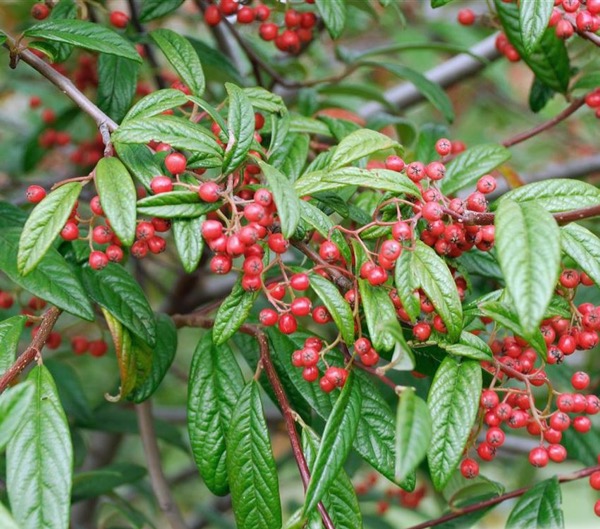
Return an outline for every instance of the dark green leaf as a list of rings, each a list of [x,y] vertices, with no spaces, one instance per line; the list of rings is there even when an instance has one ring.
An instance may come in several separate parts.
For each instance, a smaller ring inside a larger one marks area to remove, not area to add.
[[[23,227],[27,219],[27,213],[18,207],[8,202],[0,201],[0,229],[15,227]]]
[[[506,283],[507,289],[512,299],[523,330],[527,334],[533,333],[540,323],[554,291],[559,272],[560,256],[560,231],[552,215],[536,203],[520,204],[506,199],[500,204],[495,218],[497,255]]]
[[[354,342],[354,319],[350,306],[333,283],[315,273],[310,274],[311,287],[323,302],[341,333],[342,338],[347,345],[352,345]]]
[[[227,148],[226,146],[222,170],[222,174],[229,174],[234,171],[245,161],[254,138],[255,122],[254,111],[250,102],[244,91],[235,85],[230,83],[226,83],[225,87],[227,91],[229,108],[227,128],[228,138]]]
[[[82,183],[72,182],[61,186],[46,196],[32,211],[23,228],[23,235],[19,243],[17,262],[18,270],[21,274],[26,275],[34,269],[49,249],[53,242],[64,226],[82,189]]]
[[[378,132],[366,129],[361,129],[350,134],[343,139],[336,148],[329,162],[328,169],[333,170],[352,164],[354,162],[378,152],[391,149],[400,150],[400,145],[389,137]]]
[[[127,40],[114,31],[101,25],[86,21],[65,19],[55,20],[49,19],[36,24],[25,31],[24,36],[32,38],[43,38],[51,41],[67,43],[79,47],[107,54],[115,55],[141,63],[142,60],[134,46]]]
[[[234,515],[239,529],[281,529],[282,519],[279,492],[278,476],[262,408],[258,384],[253,380],[246,387],[241,394],[233,412],[226,442],[227,452],[226,456],[227,472],[229,478]]]
[[[456,356],[462,356],[473,359],[478,360],[492,361],[492,352],[487,343],[477,336],[469,332],[463,331],[460,335],[459,340],[453,344],[448,344],[441,342],[438,345],[450,353]]]
[[[25,419],[28,410],[33,406],[34,394],[34,385],[30,382],[23,382],[7,389],[0,395],[0,452],[3,452],[13,436],[18,430]]]
[[[29,373],[28,380],[34,384],[33,404],[24,412],[22,425],[9,442],[7,450],[7,490],[14,518],[24,528],[63,529],[69,526],[69,513],[72,478],[73,452],[68,424],[52,377],[43,365],[38,365]]]
[[[600,446],[600,432],[597,427],[592,427],[591,430],[583,435],[571,428],[563,432],[561,443],[567,450],[570,458],[575,459],[587,466],[594,466],[598,464],[597,458],[598,454],[597,446]]]
[[[47,359],[44,363],[56,383],[61,403],[67,416],[72,417],[79,422],[88,422],[92,420],[92,410],[84,390],[81,378],[75,369],[69,364],[53,359]]]
[[[437,491],[443,489],[457,466],[462,456],[465,445],[468,439],[477,414],[482,383],[481,369],[478,362],[469,360],[459,361],[451,357],[446,357],[438,369],[430,389],[428,397],[428,404],[432,420],[432,435],[431,444],[428,451],[428,459],[432,480]]]
[[[137,180],[142,185],[149,190],[151,180],[156,176],[162,174],[164,170],[152,152],[147,146],[139,144],[122,144],[114,144],[115,149],[120,159],[127,167],[130,172]]]
[[[148,196],[138,201],[137,206],[138,213],[142,215],[153,216],[164,218],[182,218],[191,219],[200,217],[211,211],[218,209],[221,205],[221,202],[212,203],[208,203],[201,201],[197,193],[189,191],[171,191],[173,192],[163,193],[156,195]]]
[[[395,270],[394,280],[397,292],[403,307],[413,322],[420,313],[420,301],[417,292],[418,287],[413,268],[413,258],[414,252],[405,249],[397,260]]]
[[[245,80],[240,74],[230,58],[218,49],[201,40],[196,39],[188,36],[187,39],[192,45],[201,62],[205,77],[214,82],[218,82],[223,83],[227,81],[232,81],[239,85],[244,84]]]
[[[553,97],[555,94],[554,90],[546,85],[535,76],[529,93],[529,105],[531,110],[536,113],[543,109],[546,105]]]
[[[468,252],[464,252],[460,257],[458,261],[469,273],[479,275],[485,278],[501,279],[503,277],[494,251],[489,252],[484,252],[474,249]]]
[[[562,501],[560,485],[556,476],[552,477],[535,485],[522,496],[517,503],[510,514],[506,524],[506,529],[529,529],[535,527],[542,527],[545,529],[564,529],[564,521],[561,506]]]
[[[519,7],[519,27],[521,34],[521,40],[526,51],[530,55],[534,52],[539,42],[547,28],[553,8],[553,4],[544,0],[521,0]]]
[[[185,219],[174,219],[172,223],[172,229],[174,241],[184,269],[188,273],[192,273],[198,266],[204,246],[204,240],[200,235],[202,225],[206,217],[202,216],[197,218]]]
[[[115,55],[101,54],[98,60],[98,82],[97,103],[100,109],[104,111],[110,117],[118,123],[123,119],[130,107],[136,90],[137,80],[138,64],[130,60]]]
[[[234,285],[231,293],[221,304],[217,312],[213,328],[213,338],[216,345],[220,345],[224,343],[233,336],[248,317],[259,292],[246,292],[241,286],[241,280]]]
[[[431,0],[431,4],[432,8],[438,8],[443,6],[449,3],[454,0]]]
[[[600,285],[600,241],[597,236],[585,228],[577,224],[572,223],[561,228],[561,241],[564,252],[572,258],[579,267],[598,285]]]
[[[293,182],[297,180],[305,166],[308,154],[310,138],[305,134],[287,134],[282,145],[269,156],[269,164],[278,169],[287,176],[289,180]]]
[[[140,22],[144,23],[164,16],[173,12],[182,4],[184,0],[144,0],[140,11],[139,18]]]
[[[344,0],[314,0],[317,8],[329,33],[333,39],[337,39],[343,31],[346,23],[346,6]]]
[[[6,319],[0,322],[0,376],[14,363],[21,334],[24,328],[27,318],[26,316],[18,315]]]
[[[72,501],[77,502],[86,499],[94,498],[109,493],[118,487],[138,481],[146,475],[146,469],[136,464],[122,462],[108,465],[96,470],[81,472],[77,473],[73,478],[73,484]]]
[[[422,161],[424,164],[438,159],[439,156],[435,148],[436,141],[440,139],[449,137],[449,131],[447,126],[438,124],[426,123],[420,128],[416,146],[415,159]]]
[[[174,89],[162,89],[151,93],[139,100],[127,113],[124,119],[126,121],[158,115],[167,110],[187,104],[188,100],[184,93],[180,90]]]

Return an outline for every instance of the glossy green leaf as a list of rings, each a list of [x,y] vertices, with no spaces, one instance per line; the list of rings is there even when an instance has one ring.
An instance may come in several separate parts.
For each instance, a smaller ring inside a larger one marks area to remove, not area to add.
[[[148,190],[150,190],[150,183],[155,176],[162,174],[164,170],[162,165],[147,146],[140,144],[131,144],[119,143],[121,144],[112,144],[120,159],[128,169],[131,175],[142,185]]]
[[[394,328],[401,331],[394,306],[390,298],[388,293],[384,288],[372,286],[367,280],[359,279],[359,283],[360,297],[369,333],[370,338],[374,348],[378,351],[384,350],[387,351],[392,350],[396,344],[396,333],[390,330]]]
[[[114,31],[104,26],[90,22],[81,20],[59,19],[48,19],[32,26],[24,32],[25,36],[31,38],[43,38],[55,42],[60,42],[99,52],[122,57],[141,64],[142,60],[133,44]]]
[[[441,182],[441,190],[446,194],[454,194],[459,190],[475,184],[480,177],[488,173],[507,161],[511,156],[510,151],[501,145],[495,144],[484,144],[473,146],[456,156],[452,161],[448,163],[445,177]]]
[[[281,96],[273,93],[259,86],[253,86],[242,89],[249,99],[252,105],[256,110],[279,114],[287,112],[287,108]]]
[[[448,340],[452,342],[458,340],[462,327],[462,306],[454,280],[446,263],[433,249],[420,241],[416,241],[413,259],[413,267],[414,275],[417,285],[423,290],[434,306],[437,312],[443,321],[448,331]]]
[[[73,271],[62,256],[55,249],[50,248],[35,269],[26,276],[21,275],[17,270],[17,249],[22,230],[16,228],[0,229],[0,246],[3,250],[0,254],[0,268],[12,281],[33,294],[55,305],[65,311],[78,317],[93,321],[94,313],[87,294]]]
[[[174,219],[171,226],[175,245],[184,269],[188,273],[192,273],[198,266],[204,247],[204,239],[200,236],[202,224],[206,218],[205,216],[188,219]]]
[[[115,121],[119,122],[123,119],[130,107],[134,96],[137,84],[138,63],[115,55],[101,54],[98,59],[98,81],[97,104],[99,108]]]
[[[432,422],[427,404],[415,394],[414,388],[405,388],[401,393],[397,410],[396,427],[396,454],[395,475],[398,480],[402,480],[415,470],[426,455],[431,440],[432,430]]]
[[[22,315],[18,315],[6,319],[0,322],[0,376],[14,363],[20,338],[28,317]]]
[[[400,149],[399,144],[387,136],[378,132],[366,129],[360,129],[350,134],[343,139],[336,148],[329,162],[328,168],[332,170],[340,168],[351,164],[354,162],[378,152],[391,149]]]
[[[134,388],[137,382],[138,373],[136,363],[135,352],[133,344],[132,335],[126,327],[106,309],[102,308],[103,314],[112,337],[118,364],[120,376],[120,384],[118,396],[111,396],[110,400],[116,402],[128,396]]]
[[[237,69],[230,57],[217,48],[205,41],[187,36],[185,37],[192,45],[201,62],[205,77],[211,81],[223,84],[225,82],[230,81],[242,86],[246,81]]]
[[[287,134],[281,146],[270,155],[268,160],[269,164],[278,169],[287,176],[289,180],[293,182],[298,179],[306,163],[308,155],[310,138],[307,134]]]
[[[403,307],[414,323],[421,311],[420,306],[420,302],[417,290],[419,286],[415,277],[413,260],[414,252],[405,249],[397,260],[396,263],[394,278],[395,287]]]
[[[234,285],[231,293],[221,304],[216,314],[213,329],[213,338],[216,345],[220,345],[224,343],[235,334],[248,317],[256,299],[258,296],[258,292],[246,292],[241,286],[241,280]]]
[[[119,159],[112,157],[108,158],[104,157],[98,163],[95,170],[95,183],[103,210],[113,230],[125,246],[129,246],[134,243],[136,228],[136,207],[137,195],[135,185],[127,169]]]
[[[171,13],[181,6],[184,0],[145,0],[142,5],[139,16],[140,22],[144,23],[162,17]]]
[[[477,360],[492,361],[492,353],[491,349],[487,343],[476,335],[466,331],[462,331],[458,341],[452,344],[448,344],[441,342],[438,345],[450,353],[456,356],[462,356]]]
[[[301,212],[300,200],[289,180],[277,169],[259,160],[259,165],[273,195],[273,199],[277,207],[277,214],[280,221],[282,234],[286,238],[290,238],[294,233],[300,220],[300,210]]]
[[[153,347],[156,342],[156,320],[142,289],[129,272],[119,265],[110,263],[102,270],[93,270],[86,264],[82,269],[81,275],[83,283],[90,297],[99,305],[107,310],[119,321],[141,339]]]
[[[304,512],[309,513],[314,509],[335,480],[342,469],[344,463],[347,458],[356,434],[362,402],[362,398],[359,388],[354,386],[354,374],[350,373],[327,421],[312,470],[312,475],[305,496]]]
[[[205,80],[203,70],[198,56],[193,47],[185,37],[174,31],[169,29],[162,28],[151,31],[150,36],[163,53],[178,74],[181,80],[190,90],[194,95],[201,96],[205,89]]]
[[[215,494],[220,495],[226,494],[229,490],[226,465],[226,449],[225,438],[235,409],[238,405],[241,392],[244,386],[244,381],[241,371],[229,346],[225,344],[218,346],[214,345],[212,334],[208,332],[198,343],[193,357],[188,385],[188,400],[187,404],[188,416],[187,422],[191,445],[195,461],[201,476],[209,489]]]
[[[522,496],[514,507],[506,523],[506,529],[529,529],[535,527],[542,527],[545,529],[565,529],[564,520],[561,506],[562,500],[560,485],[556,476],[535,485]]]
[[[90,471],[78,472],[73,478],[73,486],[72,501],[76,502],[86,499],[95,498],[102,495],[108,494],[118,487],[135,482],[143,478],[146,474],[146,468],[132,463],[121,462],[103,466],[102,468]]]
[[[536,203],[521,204],[509,200],[501,202],[495,217],[496,236],[495,241],[499,263],[505,278],[507,289],[512,299],[523,330],[526,334],[533,333],[540,323],[554,291],[559,272],[560,256],[560,231],[552,215]]]
[[[476,417],[479,406],[479,400],[482,384],[481,368],[478,362],[470,360],[459,361],[451,357],[446,357],[438,369],[432,383],[427,401],[432,421],[432,432],[431,444],[428,451],[428,459],[432,480],[437,491],[443,489],[460,461]]]
[[[151,93],[142,98],[134,105],[130,108],[125,117],[124,121],[134,120],[135,119],[155,116],[161,114],[165,111],[171,109],[184,105],[189,101],[186,96],[181,90],[173,89],[162,89]]]
[[[247,156],[254,139],[255,123],[254,111],[249,99],[241,88],[231,83],[224,84],[228,94],[228,100],[229,110],[227,124],[227,129],[228,141],[223,162],[222,173],[226,175],[231,173],[237,169],[245,160]]]
[[[546,85],[535,76],[530,89],[528,100],[530,109],[536,113],[543,109],[555,95],[555,91]]]
[[[475,249],[463,253],[458,260],[461,266],[468,271],[469,274],[475,274],[485,278],[502,279],[502,272],[498,263],[495,250],[484,252]]]
[[[77,182],[72,182],[61,186],[47,195],[32,211],[23,228],[23,235],[19,243],[17,261],[18,271],[24,275],[29,274],[37,265],[44,256],[64,226],[69,217],[83,186]]]
[[[554,213],[597,205],[600,201],[600,189],[586,182],[570,179],[552,179],[525,185],[512,190],[502,196],[495,205],[494,209],[504,202],[510,200],[522,204],[529,204],[534,202],[549,212]]]
[[[73,463],[73,452],[68,424],[52,377],[43,365],[37,365],[30,373],[27,380],[32,382],[34,389],[32,405],[24,412],[22,425],[9,442],[7,450],[7,489],[13,515],[15,519],[23,528],[48,529],[66,529],[69,525],[69,518]]]
[[[200,217],[211,211],[218,209],[222,205],[221,202],[210,203],[202,202],[197,193],[189,191],[174,191],[155,195],[147,196],[137,202],[137,210],[139,214],[149,216],[155,216],[163,218],[178,218],[191,219]]]
[[[544,0],[521,0],[519,7],[519,26],[523,45],[528,54],[532,54],[547,28],[553,8],[553,4]]]
[[[345,0],[314,0],[318,11],[332,39],[337,39],[342,33],[346,24],[346,16],[347,16]]]
[[[580,225],[573,223],[561,228],[561,240],[563,251],[572,258],[579,267],[598,285],[600,285],[600,239],[592,232]]]
[[[253,380],[243,389],[232,415],[226,441],[226,459],[227,473],[229,478],[234,515],[239,529],[281,529],[282,520],[277,469],[275,464],[260,398],[259,385]]]
[[[4,452],[7,445],[23,423],[28,410],[33,405],[34,393],[34,385],[30,382],[23,382],[7,389],[0,395],[0,452]]]

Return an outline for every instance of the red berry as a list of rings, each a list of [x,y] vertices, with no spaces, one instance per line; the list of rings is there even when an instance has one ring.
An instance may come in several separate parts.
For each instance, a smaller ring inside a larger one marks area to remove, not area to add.
[[[173,183],[171,179],[165,176],[157,176],[152,179],[150,183],[150,187],[154,194],[159,194],[169,192],[173,190]]]
[[[565,19],[561,19],[556,25],[555,32],[558,38],[566,40],[572,36],[574,32],[573,25],[569,21]]]
[[[547,448],[549,459],[552,461],[558,463],[562,462],[566,459],[567,455],[567,451],[565,447],[559,444],[552,444]]]
[[[260,276],[244,274],[241,281],[241,286],[245,291],[250,292],[255,292],[259,290],[262,284]]]
[[[421,212],[424,219],[430,222],[438,220],[442,218],[444,213],[442,207],[439,203],[435,202],[428,202],[422,207]]]
[[[424,164],[418,161],[416,161],[409,164],[406,170],[407,176],[414,182],[418,182],[425,177],[425,168]]]
[[[460,467],[460,471],[463,476],[467,479],[473,479],[479,475],[479,465],[474,459],[467,458],[462,461]]]
[[[477,452],[480,458],[485,461],[491,461],[495,458],[496,452],[496,448],[491,446],[486,442],[482,442],[477,448]]]
[[[259,314],[259,320],[263,325],[268,326],[272,326],[276,324],[279,318],[277,313],[275,310],[266,308],[262,310]]]
[[[61,334],[55,331],[52,331],[49,335],[47,340],[46,342],[46,346],[50,349],[56,349],[61,345],[62,339]]]
[[[409,224],[403,221],[399,221],[392,226],[392,234],[393,238],[400,242],[411,240],[413,234],[412,229]]]
[[[171,220],[167,219],[155,217],[151,219],[151,223],[153,226],[156,232],[162,233],[168,231],[171,227]]]
[[[208,241],[215,240],[223,235],[223,226],[220,221],[214,220],[207,220],[203,222],[201,230],[202,236]]]
[[[372,346],[370,340],[366,339],[368,338],[360,337],[362,338],[357,339],[354,344],[355,351],[360,355],[364,355],[368,353]]]
[[[295,316],[287,313],[280,316],[279,320],[278,325],[279,330],[284,334],[290,334],[294,333],[297,329],[297,322]]]
[[[63,229],[61,230],[60,234],[63,239],[67,241],[71,241],[76,240],[79,236],[79,229],[76,223],[72,221],[68,221],[65,225]]]
[[[380,250],[380,255],[392,261],[396,260],[400,255],[402,250],[402,246],[396,240],[392,240],[388,239],[382,243]]]
[[[204,13],[204,19],[206,23],[210,26],[215,26],[219,24],[222,20],[222,16],[220,11],[218,7],[214,5],[208,5]]]
[[[570,417],[564,412],[556,411],[550,418],[549,423],[551,428],[560,432],[567,430],[570,425],[571,421]]]
[[[89,351],[92,356],[97,357],[101,357],[106,353],[108,349],[108,345],[104,340],[100,339],[100,340],[89,341]]]
[[[147,241],[148,248],[152,253],[157,254],[164,252],[166,249],[166,240],[161,237],[155,235]]]
[[[445,156],[451,153],[452,148],[452,144],[449,139],[444,138],[442,138],[436,141],[435,148],[436,152],[441,156]]]
[[[122,249],[118,246],[113,244],[113,245],[108,246],[105,252],[110,262],[118,263],[122,261],[124,255]]]
[[[562,438],[562,432],[554,429],[552,428],[548,428],[550,429],[545,430],[543,435],[545,440],[550,443],[555,444],[560,442]]]
[[[376,349],[371,348],[368,353],[361,356],[361,360],[363,364],[369,367],[376,365],[379,361],[380,357],[378,353],[374,350]]]
[[[153,225],[149,222],[142,221],[138,224],[136,228],[136,238],[140,240],[148,240],[155,236],[155,229]]]
[[[416,324],[413,328],[413,334],[417,340],[422,342],[428,340],[431,334],[431,326],[425,322],[421,322]]]
[[[299,25],[301,21],[301,14],[293,9],[288,9],[285,14],[284,19],[285,25],[290,29],[295,27]]]
[[[529,462],[534,466],[539,468],[544,467],[548,464],[549,457],[548,452],[545,448],[540,446],[535,448],[530,451],[529,456]]]
[[[487,208],[487,201],[485,197],[482,193],[477,191],[468,196],[466,202],[467,209],[477,212],[484,212]]]
[[[218,254],[213,257],[210,262],[210,268],[212,272],[219,275],[223,275],[227,274],[231,271],[232,263],[232,258],[228,255],[222,254]]]
[[[590,431],[592,425],[589,417],[585,416],[577,416],[573,421],[573,427],[577,432],[582,433],[586,433]]]
[[[291,304],[291,312],[296,316],[305,316],[309,314],[312,307],[312,304],[309,298],[305,297],[301,297],[293,300]]]
[[[340,257],[340,253],[339,249],[336,244],[331,241],[324,241],[320,246],[319,250],[319,254],[321,258],[328,262],[332,262],[337,261]]]
[[[476,16],[474,12],[470,9],[461,9],[458,13],[457,17],[458,21],[461,25],[470,26],[475,22]]]
[[[262,21],[264,21],[268,19],[270,15],[270,8],[263,4],[261,4],[255,7],[255,15],[257,20]]]
[[[204,183],[199,186],[198,192],[200,199],[204,201],[204,202],[213,203],[219,200],[220,190],[219,186],[216,182],[210,181]]]
[[[279,29],[277,25],[273,23],[262,23],[259,27],[259,34],[262,39],[266,41],[270,41],[274,40],[278,37],[278,33]]]
[[[388,275],[386,271],[383,267],[379,266],[375,266],[370,270],[368,274],[367,279],[372,286],[375,286],[383,284],[387,281]]]
[[[237,22],[241,24],[249,24],[253,22],[255,18],[255,10],[250,7],[244,5],[237,13]]]
[[[7,292],[1,291],[0,292],[0,308],[4,309],[8,309],[12,307],[14,300],[13,296]]]
[[[37,3],[32,6],[31,12],[31,16],[37,20],[42,20],[48,17],[50,10],[46,4],[42,3]]]
[[[596,516],[600,517],[600,500],[597,500],[594,505],[594,512]]]
[[[486,434],[486,440],[490,445],[495,447],[499,447],[503,445],[505,440],[505,433],[498,427],[491,427]]]
[[[106,267],[109,261],[107,256],[104,252],[100,251],[91,251],[89,258],[89,264],[92,269],[96,270],[100,270]]]
[[[88,351],[89,344],[88,339],[83,336],[74,336],[71,340],[71,347],[75,355],[81,355]]]
[[[44,199],[46,195],[46,191],[40,186],[36,185],[32,185],[27,188],[26,194],[26,199],[30,202],[36,204],[40,202]]]
[[[574,288],[579,284],[580,278],[579,273],[575,270],[571,269],[567,269],[562,271],[559,280],[562,286],[569,289]]]
[[[93,241],[97,244],[107,244],[111,242],[113,237],[113,232],[108,226],[104,225],[99,225],[94,228],[92,232],[92,237]]]
[[[587,373],[582,371],[578,371],[572,375],[571,379],[571,383],[574,388],[578,390],[582,390],[587,388],[590,382],[590,377]]]
[[[242,268],[245,274],[252,276],[259,276],[262,272],[264,267],[263,264],[262,259],[256,256],[252,256],[245,259]]]
[[[280,283],[273,283],[269,285],[268,285],[267,289],[269,292],[270,296],[277,300],[282,300],[285,296],[286,291],[284,285]]]
[[[125,13],[121,11],[112,11],[109,18],[111,25],[117,28],[123,29],[128,26],[129,20],[129,16]]]
[[[308,382],[313,382],[317,380],[319,376],[319,371],[317,367],[313,365],[314,366],[309,366],[304,368],[302,374],[303,378]]]
[[[320,306],[315,306],[312,312],[312,317],[314,322],[321,325],[331,322],[332,318],[329,312],[325,306],[319,305]]]
[[[595,490],[599,490],[600,492],[600,471],[596,471],[590,475],[589,480],[590,486]]]
[[[477,189],[480,193],[485,194],[492,193],[496,189],[497,185],[496,179],[490,175],[485,175],[478,180],[477,185]]]
[[[316,366],[319,360],[319,356],[318,351],[314,349],[309,347],[305,347],[302,351],[302,360],[304,366]]]
[[[167,156],[164,161],[166,169],[172,174],[180,174],[184,172],[186,168],[187,164],[187,160],[185,156],[180,153],[176,152],[168,155]]]
[[[400,172],[404,169],[405,163],[401,157],[395,155],[391,155],[386,159],[385,164],[386,168],[393,171]]]
[[[293,275],[290,279],[290,286],[295,290],[299,291],[303,291],[308,289],[310,285],[310,280],[307,274],[302,273],[298,273]]]
[[[291,53],[297,53],[300,48],[300,40],[296,32],[290,30],[286,30],[275,39],[275,44],[277,48],[281,51]]]
[[[319,382],[320,387],[323,392],[328,393],[332,391],[336,387],[334,383],[332,383],[326,376],[322,376]]]
[[[491,409],[496,407],[499,403],[499,398],[496,392],[492,390],[483,391],[480,399],[480,403],[483,408],[487,409]]]
[[[147,242],[142,240],[138,240],[132,245],[131,250],[131,255],[138,259],[142,259],[147,255],[148,251],[148,246]]]
[[[220,0],[219,8],[223,14],[227,16],[235,14],[240,6],[235,0]]]
[[[436,181],[443,179],[445,175],[446,169],[444,165],[441,162],[436,161],[429,163],[426,167],[426,174],[431,180]]]
[[[92,212],[96,215],[100,216],[104,216],[104,214],[103,210],[101,206],[100,199],[98,195],[96,195],[91,199],[90,204],[90,208]]]
[[[267,243],[270,249],[274,252],[278,254],[282,254],[286,252],[289,246],[289,241],[284,238],[282,234],[278,233],[272,234],[268,237]]]

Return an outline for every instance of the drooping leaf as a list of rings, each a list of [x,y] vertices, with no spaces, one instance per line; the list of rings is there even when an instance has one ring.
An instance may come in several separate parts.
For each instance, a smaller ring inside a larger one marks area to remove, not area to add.
[[[495,218],[497,255],[506,283],[507,289],[512,299],[524,333],[533,333],[540,323],[554,291],[559,272],[560,256],[560,231],[552,215],[536,203],[520,204],[506,199],[499,205]]]
[[[492,352],[487,343],[477,336],[467,331],[462,331],[457,342],[452,344],[448,344],[441,342],[438,345],[450,353],[456,356],[462,356],[477,360],[492,361]]]
[[[118,123],[122,120],[130,107],[135,93],[137,83],[138,63],[115,55],[101,54],[98,60],[98,84],[97,101],[98,107],[102,110],[110,117]]]
[[[328,168],[332,170],[347,166],[358,160],[378,152],[391,149],[399,149],[399,144],[387,136],[378,132],[366,129],[361,129],[350,134],[343,139],[336,148],[329,162]]]
[[[200,235],[200,231],[203,223],[206,218],[205,216],[188,219],[179,218],[173,220],[171,227],[172,229],[174,241],[184,269],[188,273],[192,273],[198,266],[204,247],[204,240]]]
[[[186,104],[188,100],[186,96],[181,90],[173,89],[162,89],[151,93],[139,100],[136,104],[132,106],[124,117],[124,121],[128,121],[140,118],[150,117],[158,115],[167,110],[181,106]]]
[[[564,520],[561,506],[562,500],[560,485],[556,476],[535,485],[522,496],[517,503],[510,514],[506,524],[506,529],[527,529],[535,527],[542,527],[545,529],[564,529]]]
[[[420,301],[417,292],[418,286],[413,269],[413,258],[414,252],[410,251],[404,250],[396,262],[394,281],[398,295],[403,307],[413,322],[420,313]]]
[[[118,487],[138,481],[146,475],[146,470],[144,467],[130,463],[121,462],[119,463],[113,463],[96,470],[79,472],[73,477],[73,486],[72,501],[76,502],[108,494]]]
[[[552,3],[541,0],[522,0],[519,5],[519,24],[523,46],[530,56],[535,50],[537,45],[548,27],[548,23],[554,7]]]
[[[210,203],[202,202],[197,193],[190,191],[171,191],[173,192],[162,193],[145,197],[137,202],[137,210],[139,214],[164,218],[173,218],[192,219],[197,218],[217,209],[221,206],[221,202]]]
[[[34,389],[32,405],[24,412],[22,425],[9,442],[7,449],[7,489],[13,515],[18,524],[24,528],[49,529],[66,529],[69,525],[69,513],[73,466],[73,450],[67,420],[61,406],[55,384],[47,369],[41,364],[32,369],[27,379],[32,382]]]
[[[224,343],[233,336],[248,317],[259,292],[246,292],[241,286],[241,280],[234,285],[231,293],[221,304],[216,314],[213,329],[213,339],[216,345],[220,345]]]
[[[0,452],[4,452],[7,445],[13,436],[19,429],[25,419],[27,411],[33,406],[34,392],[35,394],[34,385],[30,382],[25,382],[9,388],[0,395]]]
[[[77,182],[70,182],[49,193],[32,211],[23,228],[23,234],[19,243],[17,261],[18,271],[25,276],[32,271],[44,256],[64,226],[82,189],[82,185]]]
[[[145,0],[142,5],[139,16],[140,22],[144,23],[159,18],[169,14],[176,10],[182,4],[184,0]]]
[[[433,484],[437,490],[443,489],[457,466],[461,458],[478,410],[482,381],[481,369],[478,362],[470,360],[458,361],[448,355],[439,367],[433,380],[429,393],[427,401],[432,421],[432,435],[431,442],[428,452],[428,460]]]
[[[226,440],[226,462],[234,514],[238,529],[281,529],[282,519],[279,491],[278,476],[261,402],[258,383],[253,380],[244,388],[234,409]]]
[[[337,39],[343,31],[346,23],[346,16],[347,16],[345,0],[314,0],[317,8],[329,33],[333,39]]]
[[[375,349],[388,351],[393,349],[397,342],[395,330],[402,334],[394,306],[387,291],[380,287],[373,286],[366,280],[360,278],[359,285],[360,297],[371,341]]]
[[[575,223],[572,223],[561,228],[561,240],[563,251],[572,258],[583,271],[598,285],[600,285],[600,241],[597,236],[587,229]]]
[[[225,85],[228,95],[229,111],[227,125],[228,141],[223,162],[222,173],[226,175],[232,173],[243,163],[247,156],[254,138],[255,124],[254,110],[248,98],[242,89],[235,85],[227,82]]]
[[[26,322],[27,317],[23,315],[18,315],[6,319],[0,322],[0,377],[14,363],[20,338]]]

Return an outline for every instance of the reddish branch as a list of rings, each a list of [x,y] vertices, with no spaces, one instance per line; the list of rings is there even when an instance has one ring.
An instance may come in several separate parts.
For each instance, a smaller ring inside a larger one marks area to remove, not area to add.
[[[327,270],[327,272],[331,277],[334,283],[344,291],[352,290],[353,286],[353,282],[341,273],[338,269],[331,267],[329,263],[322,259],[317,252],[316,252],[306,243],[299,241],[291,241],[294,246],[310,259]]]
[[[39,329],[37,333],[27,348],[16,360],[13,364],[0,378],[0,393],[2,393],[16,378],[21,372],[39,356],[53,328],[61,313],[60,309],[53,307],[44,313]]]
[[[445,515],[436,519],[421,523],[408,528],[409,529],[425,529],[437,526],[470,513],[475,512],[488,507],[494,506],[507,500],[521,496],[527,492],[533,487],[524,487],[499,496],[459,509],[454,512]],[[559,476],[558,479],[559,483],[564,483],[584,478],[589,476],[596,471],[600,470],[600,465],[588,467],[567,475]]]

